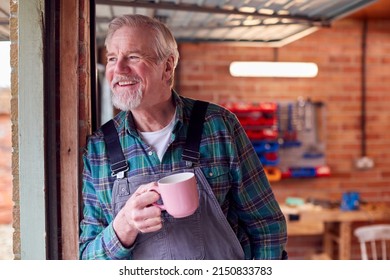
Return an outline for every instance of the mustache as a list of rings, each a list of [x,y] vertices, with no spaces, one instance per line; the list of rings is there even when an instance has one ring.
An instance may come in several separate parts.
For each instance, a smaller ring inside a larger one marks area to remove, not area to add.
[[[111,84],[112,86],[116,84],[116,83],[123,82],[141,82],[141,79],[137,76],[123,76],[119,75],[121,76],[115,76],[112,81]]]

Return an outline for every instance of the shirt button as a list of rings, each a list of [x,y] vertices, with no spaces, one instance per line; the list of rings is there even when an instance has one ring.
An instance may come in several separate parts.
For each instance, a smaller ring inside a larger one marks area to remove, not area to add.
[[[150,156],[154,155],[153,154],[153,151],[149,151],[148,154]]]
[[[211,173],[210,171],[209,176],[212,177],[213,175],[212,171]]]

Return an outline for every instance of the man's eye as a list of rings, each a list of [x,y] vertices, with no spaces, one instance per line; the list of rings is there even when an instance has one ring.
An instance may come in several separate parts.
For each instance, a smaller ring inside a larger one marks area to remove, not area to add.
[[[108,57],[107,60],[108,62],[112,62],[116,61],[116,57]]]
[[[140,59],[140,57],[136,56],[129,56],[128,59],[133,62],[138,62]]]

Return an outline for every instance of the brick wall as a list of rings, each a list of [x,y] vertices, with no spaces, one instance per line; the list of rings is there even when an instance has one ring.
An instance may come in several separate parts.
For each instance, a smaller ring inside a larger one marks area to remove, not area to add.
[[[8,224],[12,223],[13,219],[12,209],[13,207],[12,190],[12,178],[13,180],[12,171],[12,167],[11,160],[12,156],[11,129],[11,91],[9,87],[0,87],[0,224]]]
[[[12,179],[11,156],[12,152],[11,137],[11,128],[10,105],[10,100],[11,94],[9,88],[0,88],[0,225],[5,224],[10,224],[12,221],[12,208],[13,204],[12,199]]]
[[[295,100],[299,97],[310,98],[314,101],[324,102],[326,106],[326,117],[325,140],[327,145],[326,160],[331,169],[331,177],[316,179],[288,179],[272,183],[277,199],[282,203],[288,197],[296,197],[339,200],[343,192],[351,190],[358,191],[364,201],[379,203],[390,203],[390,70],[390,21],[378,20],[368,22],[367,43],[366,47],[367,61],[366,87],[367,155],[375,161],[375,168],[368,170],[359,170],[355,168],[354,161],[361,156],[361,130],[362,62],[362,38],[363,22],[356,20],[342,20],[337,22],[330,28],[321,30],[279,49],[275,52],[273,48],[244,47],[221,44],[180,44],[181,59],[177,72],[178,82],[176,86],[181,95],[222,103],[237,100],[252,102]],[[229,62],[236,60],[261,60],[272,61],[276,54],[279,61],[310,61],[318,64],[319,72],[317,78],[307,79],[267,78],[236,78],[229,76]],[[308,251],[320,251],[321,239],[318,235],[303,239],[291,238],[289,244],[290,257],[295,258],[306,258]],[[359,251],[354,247],[354,258],[358,257]]]
[[[11,159],[12,150],[11,143],[11,122],[10,115],[5,113],[0,113],[0,225],[4,224],[8,224],[12,223],[12,209],[13,205],[12,198],[12,182]]]

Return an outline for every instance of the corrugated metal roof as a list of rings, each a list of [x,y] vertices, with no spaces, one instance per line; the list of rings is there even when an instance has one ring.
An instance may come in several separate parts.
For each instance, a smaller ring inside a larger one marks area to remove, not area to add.
[[[101,45],[104,39],[109,21],[117,15],[138,13],[158,18],[167,24],[171,29],[179,42],[234,42],[247,43],[271,46],[281,46],[307,35],[323,27],[330,27],[332,22],[349,14],[369,4],[376,2],[376,0],[253,0],[175,0],[138,1],[114,0],[96,0],[96,33],[97,43]]]
[[[135,1],[129,0],[96,0],[96,37],[98,45],[103,43],[109,21],[118,15],[125,14],[140,13],[158,18],[166,23],[172,29],[175,36],[179,42],[187,41],[198,42],[202,41],[211,42],[244,42],[262,44],[269,46],[281,46],[307,35],[323,27],[330,27],[332,22],[377,1],[377,0],[245,0],[149,0]],[[9,1],[0,0],[0,41],[9,40]]]

